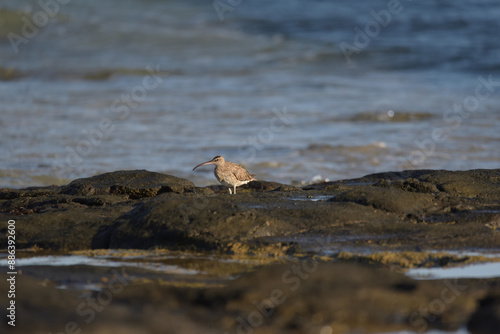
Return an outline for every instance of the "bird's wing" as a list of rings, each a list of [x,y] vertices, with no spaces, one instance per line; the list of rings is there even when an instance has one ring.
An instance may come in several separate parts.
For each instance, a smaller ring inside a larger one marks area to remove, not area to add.
[[[241,165],[234,163],[231,164],[235,167],[231,169],[233,174],[238,180],[256,180],[254,177],[254,175],[249,174]]]

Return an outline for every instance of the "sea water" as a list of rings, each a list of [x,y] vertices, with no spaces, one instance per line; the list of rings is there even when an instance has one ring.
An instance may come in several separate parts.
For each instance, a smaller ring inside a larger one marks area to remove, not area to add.
[[[193,167],[218,155],[245,165],[259,179],[298,184],[355,177],[382,171],[425,168],[457,170],[500,167],[500,19],[500,2],[491,0],[436,1],[379,1],[261,0],[228,2],[220,1],[124,1],[115,0],[56,2],[4,0],[0,9],[12,11],[22,18],[16,39],[11,31],[0,30],[0,69],[15,71],[15,79],[0,80],[0,187],[22,187],[34,185],[64,184],[73,179],[121,169],[145,169],[187,178],[199,185],[216,183],[209,167],[192,172]],[[42,7],[40,3],[58,3],[49,8]],[[220,2],[230,6],[221,11]]]

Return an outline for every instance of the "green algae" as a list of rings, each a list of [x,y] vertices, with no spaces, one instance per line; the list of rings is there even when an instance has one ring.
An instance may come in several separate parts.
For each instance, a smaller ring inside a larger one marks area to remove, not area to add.
[[[24,23],[22,20],[23,16],[26,16],[26,13],[21,11],[12,10],[4,8],[0,8],[0,40],[4,39],[7,40],[9,33],[21,34],[21,30]]]
[[[109,80],[116,76],[142,76],[151,75],[151,72],[146,69],[140,69],[118,68],[113,69],[105,69],[89,72],[83,75],[83,79],[91,81],[98,81]],[[165,71],[161,71],[159,72],[155,72],[156,75],[166,76],[173,73]]]
[[[0,65],[0,81],[8,81],[17,79],[23,76],[22,75],[18,70],[17,70],[13,68],[9,68],[1,67]]]

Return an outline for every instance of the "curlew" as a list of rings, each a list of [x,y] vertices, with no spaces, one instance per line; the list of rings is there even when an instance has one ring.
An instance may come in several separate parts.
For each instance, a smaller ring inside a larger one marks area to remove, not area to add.
[[[253,175],[249,174],[243,167],[235,163],[227,161],[221,156],[216,156],[211,160],[200,164],[193,168],[193,170],[201,166],[211,164],[215,164],[214,174],[218,181],[222,184],[228,186],[233,187],[233,193],[229,187],[229,193],[236,194],[236,187],[246,184],[252,181],[256,181]]]

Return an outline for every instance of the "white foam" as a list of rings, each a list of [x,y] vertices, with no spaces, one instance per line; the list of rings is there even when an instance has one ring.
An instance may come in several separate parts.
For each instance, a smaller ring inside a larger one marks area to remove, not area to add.
[[[196,270],[187,269],[174,265],[166,265],[159,262],[143,261],[144,257],[138,262],[113,261],[100,258],[90,257],[79,255],[63,255],[61,256],[42,256],[17,259],[16,262],[16,266],[20,267],[27,266],[69,266],[82,265],[106,267],[135,267],[150,270],[178,274],[184,274],[191,275],[202,274],[204,273]]]
[[[416,268],[408,270],[406,274],[415,279],[443,279],[466,278],[493,278],[500,277],[500,262],[492,262],[488,263],[482,263],[469,265],[461,267],[443,268]]]

